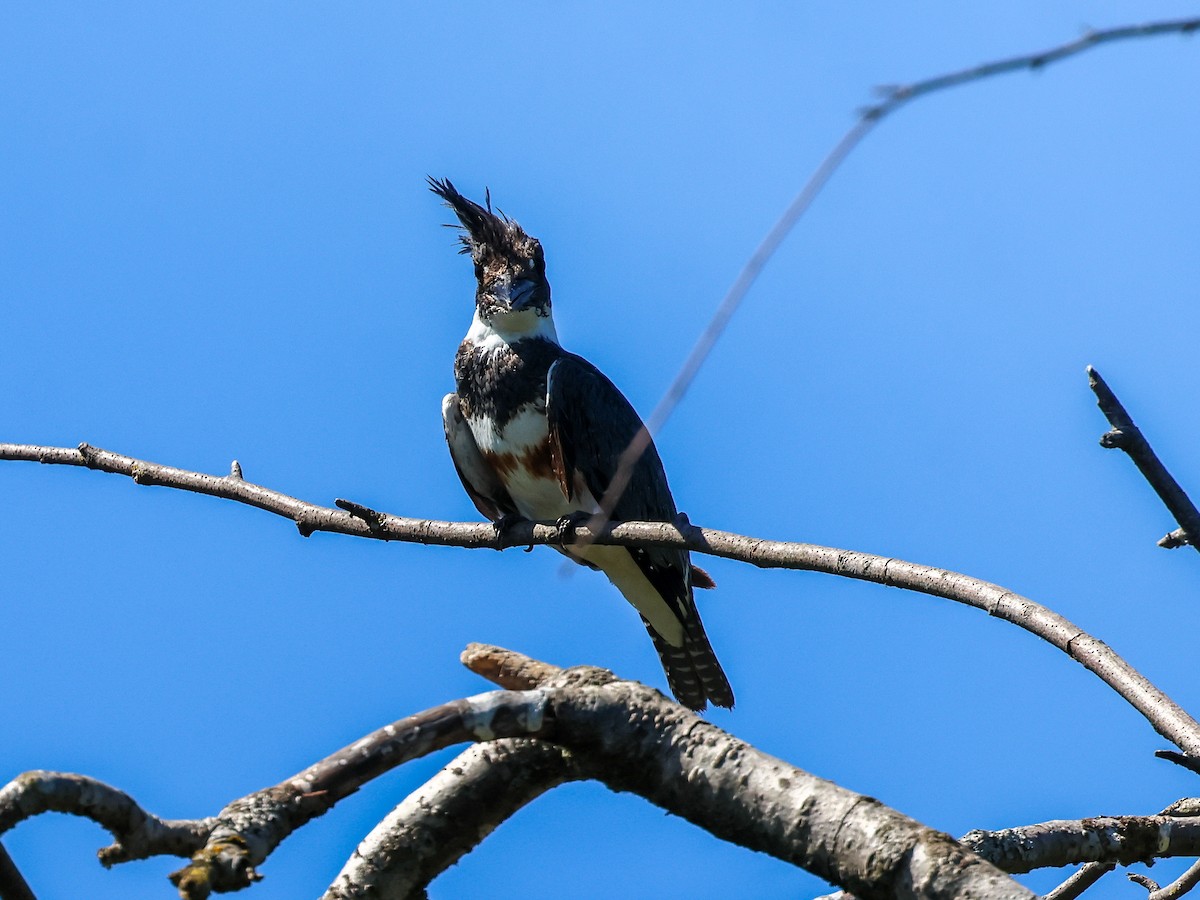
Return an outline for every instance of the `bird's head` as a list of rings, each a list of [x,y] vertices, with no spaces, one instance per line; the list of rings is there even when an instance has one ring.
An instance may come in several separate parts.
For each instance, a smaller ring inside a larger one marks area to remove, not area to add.
[[[518,224],[502,214],[492,211],[489,195],[485,207],[462,196],[448,179],[437,180],[431,177],[428,181],[431,190],[445,201],[461,222],[463,253],[471,255],[477,282],[476,303],[478,315],[486,321],[497,323],[497,319],[550,317],[550,288],[546,277],[542,247],[538,240],[526,234]]]

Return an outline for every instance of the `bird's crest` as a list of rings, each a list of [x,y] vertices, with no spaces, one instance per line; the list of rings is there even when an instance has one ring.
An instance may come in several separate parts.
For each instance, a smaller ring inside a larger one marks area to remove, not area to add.
[[[468,199],[460,193],[449,179],[427,178],[430,190],[443,199],[448,207],[457,215],[460,225],[448,225],[466,232],[459,237],[463,246],[460,252],[477,256],[485,252],[484,247],[494,253],[503,254],[527,236],[517,223],[508,218],[501,210],[493,211],[490,198],[490,189],[485,189],[485,206]]]

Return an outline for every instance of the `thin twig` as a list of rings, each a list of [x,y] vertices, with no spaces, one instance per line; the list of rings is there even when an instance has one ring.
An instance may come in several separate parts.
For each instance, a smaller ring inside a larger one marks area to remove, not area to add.
[[[913,100],[960,85],[1022,70],[1036,71],[1104,43],[1176,33],[1186,35],[1200,29],[1200,16],[1183,19],[1087,31],[1075,40],[1044,50],[983,64],[904,85],[881,88],[884,99],[861,110],[856,121],[827,154],[746,263],[643,428],[622,455],[617,471],[601,502],[596,524],[612,517],[612,511],[632,476],[632,469],[649,443],[650,435],[658,433],[687,392],[723,332],[765,266],[844,161],[879,122]]]
[[[1093,367],[1087,366],[1089,385],[1097,397],[1097,404],[1113,428],[1099,439],[1104,448],[1123,450],[1133,462],[1181,527],[1179,531],[1173,532],[1159,541],[1160,545],[1169,548],[1190,544],[1200,553],[1200,546],[1196,540],[1200,533],[1200,512],[1159,459],[1147,440],[1109,386]]]
[[[1200,759],[1196,758],[1170,750],[1157,750],[1154,755],[1158,758],[1174,763],[1188,769],[1193,772],[1200,774]]]
[[[916,591],[972,606],[1020,627],[1052,644],[1102,679],[1145,717],[1156,730],[1188,756],[1200,758],[1200,724],[1103,642],[1041,604],[992,583],[944,569],[866,553],[797,542],[771,541],[679,523],[623,523],[592,532],[585,525],[564,529],[554,525],[520,522],[499,533],[490,523],[461,523],[415,519],[380,513],[373,526],[348,512],[312,504],[253,483],[158,465],[82,444],[78,449],[0,443],[0,460],[36,460],[44,463],[83,466],[131,477],[139,484],[183,489],[248,504],[294,521],[304,536],[323,531],[376,539],[458,547],[502,549],[506,547],[585,540],[601,544],[673,547],[745,562],[761,567],[814,571]]]

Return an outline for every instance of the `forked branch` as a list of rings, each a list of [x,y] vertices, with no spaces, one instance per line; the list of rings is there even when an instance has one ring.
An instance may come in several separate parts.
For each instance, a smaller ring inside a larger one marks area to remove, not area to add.
[[[277,785],[231,803],[213,820],[205,820],[206,842],[172,879],[187,900],[244,887],[261,877],[257,869],[285,836],[386,770],[450,744],[520,737],[538,738],[571,754],[559,769],[548,754],[550,778],[585,777],[601,781],[614,790],[632,792],[730,842],[774,855],[853,891],[865,900],[893,897],[901,884],[930,899],[1031,900],[1033,895],[962,845],[869,798],[827,782],[747,745],[646,686],[620,680],[602,670],[583,668],[557,672],[529,690],[494,692],[448,703],[384,727]],[[24,776],[0,791],[0,820],[11,826],[24,817],[30,792],[51,793],[64,776],[42,773]],[[399,836],[387,849],[421,865],[419,881],[426,881],[481,839],[464,837],[441,853],[415,860],[412,843]],[[524,798],[536,797],[546,783],[534,776],[522,794],[485,814],[493,824]],[[412,801],[392,819],[411,829],[445,831],[446,822],[415,821]],[[470,658],[507,657],[495,670],[527,669],[508,650],[474,647]],[[326,897],[354,897],[352,879],[364,869],[350,865]],[[453,804],[456,779],[444,773],[424,790]],[[96,804],[79,802],[75,808],[59,797],[53,808],[96,818]],[[378,853],[367,852],[372,869],[385,868]],[[413,883],[412,896],[425,886]]]
[[[564,670],[500,648],[474,644],[462,655],[465,665],[508,689],[447,703],[381,728],[281,783],[232,802],[214,818],[168,822],[148,814],[124,793],[83,776],[29,772],[0,790],[0,833],[45,810],[91,817],[114,835],[115,843],[100,853],[105,865],[164,854],[192,856],[188,865],[171,876],[184,899],[247,887],[261,877],[258,869],[285,837],[389,769],[455,742],[475,744],[385,818],[364,841],[322,898],[421,897],[427,885],[521,807],[564,781],[594,779],[618,791],[632,792],[724,839],[783,859],[846,888],[862,900],[906,894],[935,898],[1033,898],[1031,894],[1001,873],[1096,860],[1105,865],[1200,853],[1200,821],[1193,817],[1197,801],[1182,801],[1161,815],[1052,822],[992,833],[972,832],[958,843],[868,798],[832,784],[752,748],[649,688],[589,667]]]

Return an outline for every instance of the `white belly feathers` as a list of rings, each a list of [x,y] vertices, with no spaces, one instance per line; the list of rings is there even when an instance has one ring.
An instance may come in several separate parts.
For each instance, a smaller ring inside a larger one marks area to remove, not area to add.
[[[468,424],[482,454],[488,458],[522,516],[534,520],[553,521],[576,510],[576,506],[567,500],[549,464],[549,436],[544,404],[526,404],[501,429],[497,429],[494,420],[488,417],[470,418]]]

